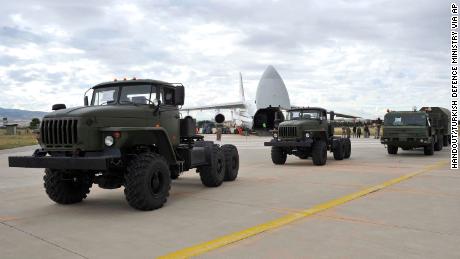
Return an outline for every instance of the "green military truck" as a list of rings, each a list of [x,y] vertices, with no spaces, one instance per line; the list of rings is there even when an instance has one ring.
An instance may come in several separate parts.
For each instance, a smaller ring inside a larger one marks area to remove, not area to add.
[[[180,173],[196,168],[204,185],[208,187],[217,187],[224,181],[234,181],[237,177],[239,166],[239,156],[236,147],[232,145],[217,145],[210,141],[204,141],[202,136],[195,135],[195,120],[188,116],[181,119],[179,108],[184,102],[185,89],[183,85],[145,79],[141,80],[133,78],[132,80],[125,80],[102,83],[91,88],[92,95],[85,95],[83,107],[68,108],[63,104],[52,105],[54,111],[44,117],[40,126],[39,141],[41,148],[36,150],[32,156],[21,156],[9,157],[9,167],[45,168],[44,185],[47,194],[54,201],[61,204],[70,204],[79,202],[86,198],[93,184],[98,184],[100,188],[111,189],[123,187],[128,204],[139,210],[152,210],[162,207],[168,197],[172,179],[176,179]]]
[[[384,116],[383,133],[381,139],[381,143],[387,147],[388,154],[397,154],[399,148],[406,150],[423,147],[425,155],[433,155],[435,151],[440,151],[443,147],[448,145],[450,138],[450,111],[444,108],[438,107],[424,107],[418,111],[390,111]]]
[[[287,120],[280,123],[278,129],[273,131],[273,140],[264,143],[265,146],[271,146],[271,159],[274,164],[285,164],[288,155],[294,155],[302,159],[307,159],[311,157],[315,165],[322,165],[326,164],[327,158],[327,151],[333,151],[334,159],[338,160],[342,160],[351,156],[351,143],[349,138],[334,137],[334,125],[333,125],[335,114],[333,111],[329,112],[322,108],[308,107],[306,108],[296,108],[287,111]],[[330,115],[330,121],[326,120],[328,112]]]

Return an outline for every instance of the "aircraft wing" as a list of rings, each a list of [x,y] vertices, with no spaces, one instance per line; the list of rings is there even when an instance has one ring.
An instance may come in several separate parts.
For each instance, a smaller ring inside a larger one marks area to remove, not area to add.
[[[348,115],[334,112],[334,113],[336,117],[345,118],[350,118],[355,119],[360,118],[362,117],[356,116]],[[304,108],[306,107],[300,106],[291,106],[291,109]],[[330,111],[326,112],[329,113],[330,113]]]
[[[218,104],[209,105],[199,106],[187,107],[183,107],[180,109],[184,111],[209,110],[224,109],[228,109],[245,108],[245,103],[240,101],[241,102],[237,102]]]
[[[361,117],[349,115],[338,113],[334,113],[336,117],[347,118],[361,118]]]

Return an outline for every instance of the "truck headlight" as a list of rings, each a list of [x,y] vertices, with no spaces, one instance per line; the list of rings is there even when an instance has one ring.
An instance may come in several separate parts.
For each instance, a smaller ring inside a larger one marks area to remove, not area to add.
[[[111,136],[106,136],[104,140],[105,145],[110,147],[111,146],[114,144],[114,138]]]
[[[308,138],[310,137],[310,133],[306,132],[308,133],[305,133],[305,137]]]
[[[278,134],[277,133],[273,133],[273,138],[278,138]]]

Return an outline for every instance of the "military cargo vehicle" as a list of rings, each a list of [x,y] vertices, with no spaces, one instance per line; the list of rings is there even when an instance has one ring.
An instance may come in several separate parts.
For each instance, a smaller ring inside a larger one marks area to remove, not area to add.
[[[438,107],[425,107],[418,111],[390,111],[384,116],[383,133],[381,139],[381,143],[385,145],[389,154],[397,154],[399,148],[407,150],[424,147],[424,155],[433,155],[435,151],[441,150],[443,146],[447,146],[450,138],[450,112],[446,109]]]
[[[425,111],[428,115],[431,126],[434,130],[434,135],[436,136],[436,140],[434,148],[435,151],[439,151],[442,150],[443,146],[448,146],[451,139],[450,134],[451,136],[451,128],[450,124],[451,120],[451,114],[449,110],[445,108],[439,107],[422,107],[419,111]]]
[[[195,120],[191,117],[180,118],[179,106],[184,105],[184,85],[146,79],[140,80],[134,78],[130,80],[114,81],[99,84],[91,88],[91,98],[85,94],[84,107],[67,108],[62,104],[53,105],[54,112],[47,114],[43,119],[40,127],[39,142],[41,148],[36,150],[32,156],[9,157],[9,166],[14,167],[45,168],[44,184],[46,192],[53,201],[62,204],[70,204],[79,202],[86,198],[93,184],[98,184],[100,188],[111,189],[123,187],[127,202],[133,207],[140,210],[152,210],[162,207],[168,197],[172,179],[178,178],[180,173],[196,168],[204,185],[208,187],[217,187],[224,181],[234,181],[237,177],[239,166],[239,156],[236,147],[232,145],[219,146],[210,141],[204,141],[202,136],[195,135]]]
[[[334,159],[338,160],[342,160],[351,156],[351,143],[349,138],[334,137],[334,125],[333,125],[335,114],[333,111],[329,112],[322,108],[308,107],[306,108],[300,108],[292,109],[287,111],[287,120],[280,123],[278,129],[272,131],[273,135],[273,139],[269,142],[264,143],[265,146],[271,146],[271,159],[274,164],[285,164],[288,155],[294,155],[302,159],[307,159],[311,157],[315,165],[322,165],[326,164],[327,158],[327,151],[333,151]],[[330,115],[330,121],[326,120],[328,112]]]

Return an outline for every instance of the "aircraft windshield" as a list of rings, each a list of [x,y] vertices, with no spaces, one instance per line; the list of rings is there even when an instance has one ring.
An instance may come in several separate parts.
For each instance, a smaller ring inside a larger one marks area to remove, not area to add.
[[[387,114],[385,117],[384,121],[384,125],[389,126],[424,126],[427,124],[426,117],[424,114]]]
[[[93,93],[93,97],[91,105],[95,106],[96,105],[125,104],[148,104],[152,103],[152,99],[156,99],[156,90],[155,86],[149,85],[127,85],[123,86],[106,87],[95,89]]]
[[[321,111],[315,110],[298,110],[294,111],[290,111],[288,114],[289,118],[287,119],[292,120],[301,120],[316,119],[320,119],[321,117]]]

